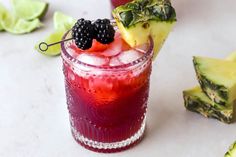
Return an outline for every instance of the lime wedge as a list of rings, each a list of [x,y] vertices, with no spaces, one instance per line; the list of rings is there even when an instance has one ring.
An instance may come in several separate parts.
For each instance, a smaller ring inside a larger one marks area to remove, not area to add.
[[[36,29],[42,26],[42,23],[38,20],[40,19],[35,19],[31,21],[23,20],[25,19],[18,18],[12,15],[11,13],[7,12],[3,15],[1,22],[2,27],[7,31],[14,34],[23,34],[31,32]]]
[[[75,19],[60,12],[55,12],[54,15],[53,19],[54,23],[54,27],[56,31],[50,35],[44,40],[43,41],[48,44],[60,41],[65,33],[72,28],[72,27],[76,22],[76,20]],[[41,53],[50,56],[56,56],[60,54],[61,50],[60,44],[58,44],[48,47],[49,48],[45,51],[41,51],[39,48],[39,44],[40,44],[39,42],[37,45],[36,43],[35,49]]]
[[[36,0],[11,0],[13,7],[14,12],[17,17],[22,18],[26,20],[32,20],[38,18],[43,18],[46,13],[48,9],[48,6],[49,4],[45,2],[41,2]]]
[[[6,8],[0,3],[0,31],[3,31],[5,29],[1,26],[3,25],[1,23],[3,22],[1,22],[3,18],[7,12]]]
[[[54,28],[57,30],[64,30],[66,31],[72,28],[72,27],[76,22],[76,20],[75,19],[60,12],[55,12],[54,15],[53,19],[54,23]]]
[[[61,50],[60,44],[55,45],[48,47],[49,48],[45,51],[41,51],[39,48],[39,44],[41,43],[39,43],[35,45],[35,49],[39,52],[45,55],[50,56],[56,56],[60,54],[60,50]],[[48,44],[60,41],[62,38],[65,32],[66,31],[55,31],[55,32],[48,36],[44,41],[44,42]]]

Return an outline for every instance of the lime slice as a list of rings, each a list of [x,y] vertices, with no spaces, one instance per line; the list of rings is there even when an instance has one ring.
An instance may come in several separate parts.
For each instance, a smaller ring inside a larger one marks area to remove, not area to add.
[[[41,43],[39,43],[35,45],[35,49],[39,52],[45,55],[50,56],[56,56],[60,54],[60,50],[61,50],[60,44],[58,44],[48,47],[49,48],[45,51],[41,51],[39,48],[39,44]],[[65,32],[66,31],[57,31],[53,33],[47,37],[44,41],[44,42],[48,44],[60,41],[62,38]],[[46,49],[46,47],[43,47],[43,49]]]
[[[60,12],[55,12],[54,15],[53,19],[54,23],[54,28],[57,30],[63,30],[67,31],[67,30],[71,29],[76,22],[76,20],[75,19]]]
[[[18,18],[14,16],[9,12],[6,12],[3,16],[1,22],[2,27],[7,31],[14,34],[23,34],[31,32],[38,28],[42,26],[42,23],[38,20],[40,19],[35,19],[31,21],[23,20],[25,19]]]
[[[38,18],[40,19],[41,18],[46,14],[48,7],[49,4],[45,2],[42,2],[34,0],[11,0],[13,7],[14,12],[17,17],[22,18],[26,20],[32,20]]]
[[[1,23],[3,22],[1,22],[3,18],[7,12],[6,8],[0,3],[0,31],[3,31],[5,29],[1,26],[3,25]]]

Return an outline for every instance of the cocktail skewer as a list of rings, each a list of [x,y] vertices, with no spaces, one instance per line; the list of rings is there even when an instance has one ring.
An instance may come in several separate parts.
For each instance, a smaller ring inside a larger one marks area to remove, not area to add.
[[[45,51],[47,51],[49,47],[54,45],[59,44],[62,42],[68,41],[74,39],[72,38],[68,38],[70,39],[65,39],[57,42],[51,43],[49,44],[45,42],[41,42],[39,45],[39,49],[44,52]]]
[[[59,44],[62,42],[68,41],[74,39],[72,38],[68,38],[70,39],[65,39],[57,42],[51,43],[41,42],[39,45],[39,49],[43,52],[47,51],[49,47],[54,45]],[[113,19],[111,20],[110,21],[110,22],[112,26],[116,26],[116,23],[114,19]],[[93,20],[92,22],[94,22]]]

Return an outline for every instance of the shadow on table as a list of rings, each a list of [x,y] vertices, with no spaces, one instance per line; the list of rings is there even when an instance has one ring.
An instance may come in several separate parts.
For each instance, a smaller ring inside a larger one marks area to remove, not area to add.
[[[161,101],[163,100],[159,100],[154,104],[155,103],[151,103],[155,105],[150,106],[148,112],[147,117],[148,121],[147,122],[147,126],[145,136],[147,138],[151,137],[156,134],[159,134],[157,133],[166,129],[170,129],[170,127],[172,127],[167,124],[171,123],[169,122],[174,120],[174,117],[170,115],[172,115],[173,114],[170,108],[166,105],[164,104],[166,103]]]

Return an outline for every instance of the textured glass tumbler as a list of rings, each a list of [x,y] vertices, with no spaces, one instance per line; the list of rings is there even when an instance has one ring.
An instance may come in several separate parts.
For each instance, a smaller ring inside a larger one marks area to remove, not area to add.
[[[73,43],[73,41],[66,41],[61,44],[62,49],[63,69],[65,80],[66,93],[72,134],[75,140],[83,146],[91,150],[99,152],[114,152],[126,149],[140,141],[144,133],[145,127],[145,121],[149,91],[149,80],[151,72],[152,63],[153,47],[152,41],[147,47],[146,51],[141,57],[134,61],[129,63],[115,66],[99,66],[88,64],[78,60],[74,56],[74,52],[69,48]],[[71,33],[69,31],[63,38],[66,39],[71,37]]]

